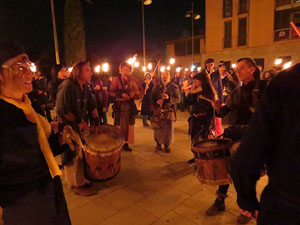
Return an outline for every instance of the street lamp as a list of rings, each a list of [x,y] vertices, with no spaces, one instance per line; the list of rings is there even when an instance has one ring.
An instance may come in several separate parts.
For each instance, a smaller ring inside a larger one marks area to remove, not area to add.
[[[190,18],[191,16],[192,26],[192,65],[194,62],[194,20],[199,20],[201,16],[199,15],[201,14],[194,14],[194,1],[192,0],[192,10],[191,10],[187,12],[186,12],[185,16],[186,18]]]
[[[152,0],[141,0],[142,6],[142,26],[143,30],[142,28],[143,32],[143,55],[144,67],[146,67],[146,50],[145,35],[145,30],[144,15],[144,5],[150,5],[152,2]]]

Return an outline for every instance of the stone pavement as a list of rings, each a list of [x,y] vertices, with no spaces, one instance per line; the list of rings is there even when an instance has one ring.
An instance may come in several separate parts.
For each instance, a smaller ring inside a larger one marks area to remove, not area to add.
[[[212,204],[215,199],[216,186],[201,185],[194,174],[194,165],[187,164],[186,161],[192,157],[189,138],[187,134],[187,113],[178,112],[178,120],[175,124],[175,133],[174,142],[171,146],[172,150],[170,154],[155,151],[155,147],[152,128],[143,128],[141,119],[136,119],[135,134],[135,145],[132,145],[133,152],[122,152],[121,163],[121,170],[115,178],[109,181],[95,184],[99,194],[89,197],[83,197],[73,194],[69,189],[65,188],[66,197],[73,225],[160,225],[164,224],[175,225],[192,225],[199,224],[203,225],[232,224],[236,224],[236,220],[239,213],[236,204],[236,193],[231,186],[229,193],[229,197],[226,201],[227,209],[222,215],[214,217],[205,216],[205,210]],[[268,180],[265,176],[258,184],[260,191]],[[255,224],[254,220],[249,224]]]
[[[64,187],[66,200],[67,200],[69,211],[73,225],[161,225],[165,224],[172,225],[193,225],[197,224],[206,225],[237,224],[236,219],[239,214],[236,203],[236,194],[231,184],[229,191],[229,196],[226,202],[226,211],[220,215],[215,217],[210,217],[205,215],[205,210],[214,202],[216,187],[214,186],[202,185],[193,174],[194,170],[194,165],[187,164],[186,161],[192,157],[189,138],[187,134],[187,113],[178,112],[178,120],[175,124],[175,131],[174,142],[171,146],[171,153],[156,152],[152,128],[143,128],[141,119],[136,119],[135,134],[135,143],[132,147],[134,152],[122,152],[121,161],[121,169],[118,175],[110,181],[95,184],[98,194],[90,197],[83,197],[76,195],[68,188]],[[258,195],[268,181],[266,175],[258,182]],[[249,224],[256,224],[252,220]]]

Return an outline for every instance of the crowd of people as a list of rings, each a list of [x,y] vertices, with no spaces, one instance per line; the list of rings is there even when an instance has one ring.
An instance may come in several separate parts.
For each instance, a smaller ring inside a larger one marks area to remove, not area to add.
[[[34,74],[30,69],[31,62],[24,49],[13,43],[0,43],[0,141],[1,145],[0,158],[0,205],[3,209],[3,219],[6,224],[42,224],[46,225],[61,224],[71,224],[60,178],[62,167],[65,175],[65,181],[75,194],[86,196],[97,194],[92,182],[85,177],[82,150],[74,151],[61,134],[65,128],[70,127],[79,138],[81,133],[91,127],[107,124],[108,103],[112,103],[114,123],[123,133],[125,142],[122,151],[132,152],[130,144],[134,142],[134,129],[135,119],[138,113],[137,102],[141,102],[141,114],[144,127],[149,127],[148,119],[154,131],[155,150],[170,153],[177,107],[182,110],[188,109],[189,115],[188,122],[191,145],[210,138],[229,138],[233,140],[243,140],[240,147],[233,157],[230,173],[237,192],[237,204],[242,209],[237,222],[244,225],[254,218],[258,218],[258,224],[299,224],[300,218],[298,180],[299,165],[298,137],[300,132],[298,113],[300,105],[297,101],[300,95],[297,87],[299,79],[299,65],[281,73],[268,71],[262,72],[253,60],[249,58],[238,59],[236,71],[229,68],[221,60],[216,67],[214,59],[210,58],[206,60],[204,69],[197,73],[186,71],[182,74],[178,72],[172,78],[169,71],[161,72],[160,78],[152,79],[155,74],[145,73],[145,79],[141,82],[132,76],[133,66],[127,62],[121,62],[119,69],[119,74],[111,79],[107,77],[101,79],[93,73],[89,62],[78,62],[70,73],[63,65],[55,65],[51,71],[51,80],[48,80],[38,72]],[[230,183],[218,187],[215,202],[207,209],[206,214],[210,216],[217,215],[225,210],[225,201]],[[255,186],[262,171],[267,171],[270,181],[262,196],[260,205],[256,197]],[[62,165],[58,165],[53,156],[62,155]],[[228,127],[223,130],[222,121],[224,117],[228,118]],[[195,163],[194,157],[188,163]],[[211,152],[212,158],[216,152]]]

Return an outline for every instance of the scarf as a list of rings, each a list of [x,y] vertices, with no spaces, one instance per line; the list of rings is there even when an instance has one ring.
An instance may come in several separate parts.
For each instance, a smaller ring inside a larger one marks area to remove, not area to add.
[[[22,109],[28,121],[29,121],[36,124],[37,125],[38,137],[39,145],[48,166],[50,173],[52,177],[53,178],[58,175],[62,174],[56,162],[48,142],[48,137],[49,137],[51,133],[51,129],[50,125],[46,119],[39,114],[35,112],[31,105],[31,103],[29,99],[25,94],[24,96],[24,100],[23,102],[19,102],[13,99],[9,98],[6,97],[0,94],[0,98],[9,103],[17,107],[18,108]]]

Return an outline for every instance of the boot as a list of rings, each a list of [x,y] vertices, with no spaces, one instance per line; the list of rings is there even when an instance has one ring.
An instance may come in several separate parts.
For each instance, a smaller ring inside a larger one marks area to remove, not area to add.
[[[125,143],[122,148],[124,150],[122,151],[132,152],[132,150],[127,143]]]
[[[157,151],[162,151],[161,144],[157,143],[156,148]]]
[[[147,119],[145,115],[144,114],[142,118],[143,124],[144,127],[148,127],[150,125],[147,123]]]
[[[74,193],[77,195],[84,196],[88,196],[95,195],[96,193],[96,191],[92,185],[90,185],[86,184],[78,187],[74,187]]]
[[[164,149],[166,153],[170,153],[171,150],[168,144],[165,144],[165,145]]]
[[[209,216],[213,216],[217,215],[225,210],[225,203],[224,198],[222,198],[218,197],[215,201],[213,205],[211,207],[206,210],[206,214]]]

